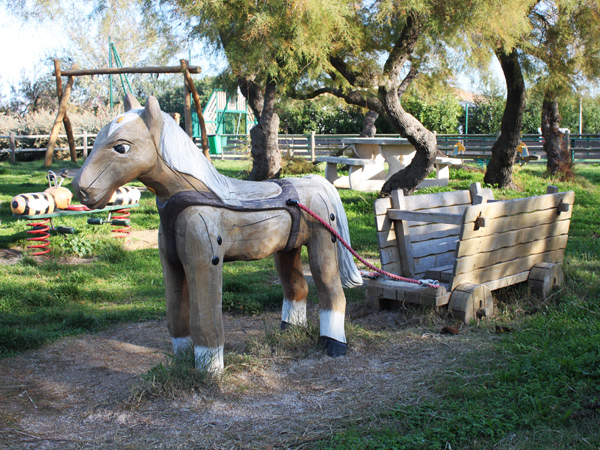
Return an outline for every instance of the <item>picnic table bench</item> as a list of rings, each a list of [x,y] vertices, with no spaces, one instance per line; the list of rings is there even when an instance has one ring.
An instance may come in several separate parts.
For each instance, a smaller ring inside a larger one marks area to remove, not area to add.
[[[385,277],[369,281],[366,293],[367,304],[378,308],[393,301],[423,304],[439,307],[446,305],[455,317],[468,323],[471,319],[493,314],[493,300],[490,291],[527,281],[532,291],[544,297],[563,281],[562,261],[567,242],[574,197],[573,191],[559,193],[557,188],[549,186],[546,195],[495,202],[491,189],[482,189],[479,183],[474,183],[469,190],[419,195],[404,197],[401,191],[394,191],[390,197],[377,199],[374,204],[375,218],[382,270],[408,278],[436,279],[440,284],[438,289],[396,280]]]
[[[380,191],[384,183],[396,173],[406,167],[413,159],[416,151],[407,139],[393,138],[378,139],[374,138],[354,138],[350,139],[343,139],[343,145],[351,145],[356,158],[328,156],[317,157],[316,162],[326,162],[325,176],[327,180],[339,188],[348,188],[363,191]],[[437,178],[423,180],[418,187],[447,186],[449,181],[449,165],[459,165],[461,160],[451,157],[436,157],[434,163]],[[349,176],[339,176],[338,171],[338,165],[350,167]],[[386,162],[388,166],[387,171],[385,166]]]
[[[463,160],[486,161],[490,159],[492,155],[491,151],[491,147],[483,146],[466,146],[460,141],[452,146],[438,146],[438,149],[443,151],[450,152],[451,150],[451,157]],[[515,162],[519,164],[524,164],[531,161],[539,161],[542,157],[537,154],[532,154],[527,146],[521,142],[516,152]]]

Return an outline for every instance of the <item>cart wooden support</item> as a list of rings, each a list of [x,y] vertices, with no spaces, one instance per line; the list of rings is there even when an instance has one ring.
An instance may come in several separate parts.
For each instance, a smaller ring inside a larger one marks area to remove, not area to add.
[[[391,301],[424,304],[438,307],[446,305],[455,316],[465,322],[493,314],[493,301],[491,292],[497,289],[527,281],[533,292],[544,297],[563,282],[562,261],[567,242],[574,195],[572,191],[559,193],[557,188],[549,185],[547,195],[495,202],[491,189],[482,189],[478,182],[468,190],[403,197],[402,192],[394,191],[390,197],[376,200],[374,207],[382,269],[406,277],[440,280],[440,286],[438,290],[382,278],[369,281],[366,295],[367,303],[375,307]]]

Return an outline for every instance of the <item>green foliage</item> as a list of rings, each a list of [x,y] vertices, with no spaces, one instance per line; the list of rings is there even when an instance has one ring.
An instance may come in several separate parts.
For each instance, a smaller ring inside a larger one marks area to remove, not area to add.
[[[446,93],[435,98],[423,100],[423,98],[417,95],[405,95],[402,99],[402,104],[406,111],[416,117],[425,127],[431,131],[435,131],[441,134],[447,134],[458,133],[459,118],[463,112],[463,109],[455,95]]]
[[[331,42],[342,43],[352,40],[352,29],[346,19],[352,12],[352,6],[346,2],[336,0],[327,2],[311,1],[270,2],[262,4],[247,0],[226,3],[216,0],[197,2],[186,0],[177,0],[182,15],[188,18],[193,18],[196,25],[194,29],[198,36],[205,38],[212,44],[213,48],[224,51],[233,73],[242,76],[256,75],[258,84],[272,76],[282,84],[306,71],[320,71],[331,51]]]
[[[363,126],[364,112],[360,108],[350,107],[335,99],[328,97],[320,97],[310,101],[290,101],[280,102],[278,113],[280,120],[280,130],[292,134],[306,134],[312,131],[318,134],[359,134]]]
[[[91,256],[93,252],[93,244],[89,240],[84,237],[75,235],[69,238],[66,238],[60,241],[60,247],[63,253],[74,255],[80,257],[84,257]]]
[[[282,176],[288,176],[303,175],[318,172],[317,166],[312,163],[304,158],[298,157],[284,156],[282,159]]]
[[[152,95],[156,96],[163,111],[171,113],[179,113],[181,116],[181,125],[183,125],[184,109],[184,89],[180,75],[173,83],[165,84],[161,89],[151,93]],[[200,99],[200,104],[204,107],[208,102],[209,98],[215,87],[215,77],[204,77],[199,79],[194,79],[194,84]]]
[[[468,130],[469,134],[493,134],[500,130],[501,123],[505,105],[505,99],[496,97],[494,98],[478,98],[475,105],[470,107],[468,113]],[[465,124],[465,113],[461,118],[461,123]]]

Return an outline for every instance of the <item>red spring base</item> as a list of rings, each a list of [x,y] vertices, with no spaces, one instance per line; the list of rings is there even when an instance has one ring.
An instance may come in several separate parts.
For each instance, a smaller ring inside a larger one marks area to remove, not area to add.
[[[41,249],[31,254],[31,256],[37,256],[46,254],[50,252],[49,230],[50,230],[49,224],[52,220],[48,218],[44,219],[38,219],[38,221],[29,221],[27,225],[34,228],[26,232],[35,236],[27,239],[27,241],[32,241],[36,243],[28,246],[28,249],[34,250],[35,249]]]
[[[118,233],[112,237],[119,238],[126,238],[130,233],[131,225],[111,225],[114,226],[121,227],[123,228],[113,229],[111,233]],[[115,211],[115,215],[111,216],[113,220],[128,220],[130,215],[130,208],[125,208]]]

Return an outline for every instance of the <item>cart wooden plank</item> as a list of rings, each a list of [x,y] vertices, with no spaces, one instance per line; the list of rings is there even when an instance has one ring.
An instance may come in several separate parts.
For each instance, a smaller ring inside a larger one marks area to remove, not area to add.
[[[504,262],[508,262],[531,255],[560,249],[565,250],[567,243],[568,235],[561,235],[528,242],[508,247],[501,248],[490,252],[475,254],[457,259],[454,268],[455,275],[461,274]]]
[[[482,237],[463,240],[457,250],[457,258],[475,254],[488,252],[502,248],[524,243],[534,240],[542,236],[558,236],[568,234],[570,224],[570,220],[562,220],[552,223],[500,233]]]
[[[461,235],[461,240],[487,236],[503,232],[515,230],[520,230],[531,227],[536,225],[551,224],[557,221],[557,219],[563,220],[571,218],[571,211],[566,212],[559,215],[555,209],[549,209],[547,210],[537,211],[498,218],[494,220],[489,220],[485,227],[476,228],[475,222],[465,223]],[[487,218],[487,216],[481,216]]]
[[[535,197],[531,197],[519,199],[508,200],[500,202],[489,203],[481,205],[472,206],[468,208],[465,217],[465,223],[474,222],[478,217],[483,216],[489,219],[493,219],[502,217],[547,210],[555,210],[559,203],[565,203],[572,205],[574,201],[574,192],[570,191],[556,194],[548,194]]]
[[[462,214],[455,214],[433,213],[408,211],[396,208],[388,210],[388,214],[389,218],[394,221],[406,221],[423,222],[446,223],[458,225],[462,224]]]
[[[556,263],[563,260],[564,249],[560,249],[554,251],[546,252],[525,257],[473,271],[457,275],[453,279],[451,290],[463,283],[482,284],[508,276],[515,275],[524,271],[529,270],[537,263],[544,262]]]

